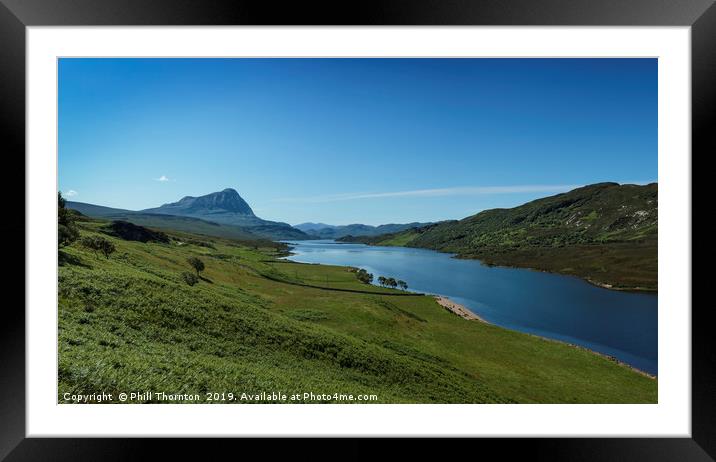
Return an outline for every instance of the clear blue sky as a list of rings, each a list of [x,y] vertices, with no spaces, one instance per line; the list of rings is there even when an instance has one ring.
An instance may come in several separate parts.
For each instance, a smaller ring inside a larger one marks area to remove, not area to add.
[[[59,64],[59,188],[72,200],[136,210],[232,187],[238,191],[261,218],[291,222],[318,221],[332,224],[428,221],[461,218],[487,208],[509,207],[580,185],[604,181],[649,182],[657,180],[657,59],[87,59],[63,58]]]

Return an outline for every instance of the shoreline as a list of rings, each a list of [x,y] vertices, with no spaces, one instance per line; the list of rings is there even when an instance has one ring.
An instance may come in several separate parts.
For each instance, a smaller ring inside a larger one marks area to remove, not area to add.
[[[658,376],[637,368],[613,356],[593,350],[584,346],[564,341],[526,332],[522,332],[524,333],[547,341],[560,343],[600,356],[608,361],[613,362],[623,367],[625,367],[637,373],[654,380],[658,380]]]
[[[654,289],[641,287],[619,287],[593,280],[587,277],[575,276],[584,280],[590,284],[602,288],[615,291],[638,293],[651,294],[658,295],[658,289]],[[556,274],[563,274],[561,273],[553,273]]]
[[[559,272],[561,271],[544,269],[530,266],[521,266],[488,262],[479,258],[458,254],[454,254],[452,258],[477,261],[486,266],[491,267],[497,267],[515,269],[522,269],[568,277],[572,277],[584,281],[593,286],[612,291],[638,293],[658,295],[658,289],[635,286],[637,287],[624,287],[598,281],[594,280],[587,276],[582,276],[575,274]],[[438,250],[430,249],[437,252],[446,253],[451,252],[442,252]]]
[[[569,342],[527,332],[519,331],[515,331],[547,341],[559,343],[598,355],[605,359],[627,368],[635,372],[655,380],[658,376],[637,368],[613,356],[593,350],[584,346]],[[513,330],[489,322],[474,313],[464,306],[453,301],[448,297],[440,295],[433,295],[439,305],[451,312],[467,320],[477,320],[486,324],[498,327],[504,329]]]
[[[477,261],[486,266],[528,270],[576,278],[586,282],[596,287],[614,291],[650,294],[658,295],[658,288],[640,287],[624,287],[598,281],[592,279],[588,276],[584,276],[529,266],[522,266],[507,264],[487,262],[483,259],[465,254],[444,251],[435,249],[420,247],[413,247],[406,245],[400,246],[382,245],[371,243],[343,241],[333,240],[337,243],[352,244],[361,244],[369,246],[398,247],[412,248],[430,250],[440,253],[450,254],[456,259]]]
[[[559,343],[598,355],[607,360],[629,369],[635,372],[654,380],[658,380],[658,376],[637,368],[613,356],[599,352],[584,346],[569,342],[523,331],[512,329],[495,324],[488,321],[473,312],[463,305],[456,302],[446,296],[426,293],[414,293],[418,295],[432,296],[441,307],[454,314],[468,321],[476,320],[485,324],[503,329],[510,330],[535,337],[546,341]],[[601,286],[591,280],[574,275],[569,275],[558,273],[552,273],[565,276],[578,278],[590,284],[610,290],[625,291],[630,289],[624,289]],[[511,268],[518,268],[551,273],[549,271],[532,268],[516,267]],[[302,264],[306,264],[287,259],[282,261]],[[458,254],[453,256],[453,258],[459,258]],[[483,264],[481,260],[471,259],[479,261]],[[324,265],[321,263],[314,263],[320,265]]]
[[[470,310],[463,305],[455,302],[448,297],[440,295],[434,295],[436,302],[441,306],[447,310],[467,320],[477,320],[482,322],[486,324],[493,325],[493,324],[487,321]]]

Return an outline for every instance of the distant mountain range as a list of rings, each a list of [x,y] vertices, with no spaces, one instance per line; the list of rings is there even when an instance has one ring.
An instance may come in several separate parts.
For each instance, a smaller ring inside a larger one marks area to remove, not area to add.
[[[187,196],[176,202],[165,204],[159,207],[136,211],[106,207],[79,202],[67,201],[66,206],[88,216],[95,217],[125,220],[139,225],[173,229],[181,231],[193,232],[217,236],[245,239],[250,238],[264,238],[276,240],[289,239],[311,239],[309,235],[286,223],[264,220],[256,216],[251,208],[235,189],[228,188],[221,191],[197,197]]]
[[[256,216],[250,205],[243,199],[235,189],[226,189],[197,197],[186,196],[174,202],[142,210],[127,210],[80,202],[67,201],[67,207],[78,211],[87,216],[127,221],[138,225],[240,239],[262,238],[275,240],[336,239],[347,235],[360,236],[376,236],[380,234],[393,233],[429,224],[424,223],[391,224],[376,226],[357,224],[341,226],[328,225],[324,223],[305,223],[295,226],[280,222],[265,220]]]
[[[235,189],[229,188],[198,197],[186,196],[178,201],[151,208],[136,211],[114,208],[79,202],[67,201],[66,206],[91,217],[103,218],[127,221],[138,225],[240,239],[263,238],[278,240],[335,239],[348,235],[359,236],[374,236],[387,233],[393,233],[416,227],[428,225],[430,223],[389,224],[377,226],[358,224],[336,226],[320,223],[304,223],[294,227],[286,223],[266,220],[257,217],[250,206]]]
[[[412,228],[426,226],[432,223],[424,223],[416,222],[404,224],[387,224],[376,226],[360,224],[338,225],[330,225],[322,223],[314,223],[309,222],[296,225],[294,227],[306,233],[322,239],[338,239],[347,236],[376,236],[389,233],[395,233]]]
[[[303,223],[293,226],[305,232],[309,232],[318,230],[326,228],[336,228],[336,226],[323,223],[317,223],[307,222]]]
[[[658,183],[643,185],[608,183],[599,183],[576,189],[569,192],[535,200],[514,208],[487,210],[460,220],[453,220],[377,236],[347,236],[339,239],[348,242],[359,242],[376,245],[393,245],[425,248],[454,253],[463,258],[477,258],[488,264],[527,267],[580,276],[595,283],[615,288],[657,290],[658,270],[657,248],[658,240]]]

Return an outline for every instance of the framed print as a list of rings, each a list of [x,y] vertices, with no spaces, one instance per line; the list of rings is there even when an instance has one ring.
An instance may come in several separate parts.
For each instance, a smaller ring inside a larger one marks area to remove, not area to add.
[[[709,1],[660,5],[636,1],[610,8],[587,2],[467,2],[384,2],[364,4],[349,15],[324,7],[275,9],[256,2],[157,2],[134,9],[120,2],[2,2],[2,96],[8,158],[25,159],[25,310],[8,308],[3,341],[2,454],[10,460],[114,457],[119,460],[165,437],[478,437],[498,449],[501,438],[521,438],[514,450],[550,453],[550,459],[621,458],[713,460],[716,449],[713,346],[704,308],[692,303],[692,152],[711,149],[706,119],[714,110],[713,72],[716,10]]]

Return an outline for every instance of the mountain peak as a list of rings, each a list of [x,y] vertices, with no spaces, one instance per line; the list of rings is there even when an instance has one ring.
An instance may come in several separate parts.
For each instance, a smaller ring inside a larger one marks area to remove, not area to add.
[[[164,213],[173,213],[181,215],[192,214],[190,215],[201,214],[232,213],[251,217],[255,217],[251,208],[235,189],[231,188],[227,188],[223,190],[207,194],[199,197],[187,196],[177,202],[165,204],[157,209],[148,209],[154,211],[158,211]]]

